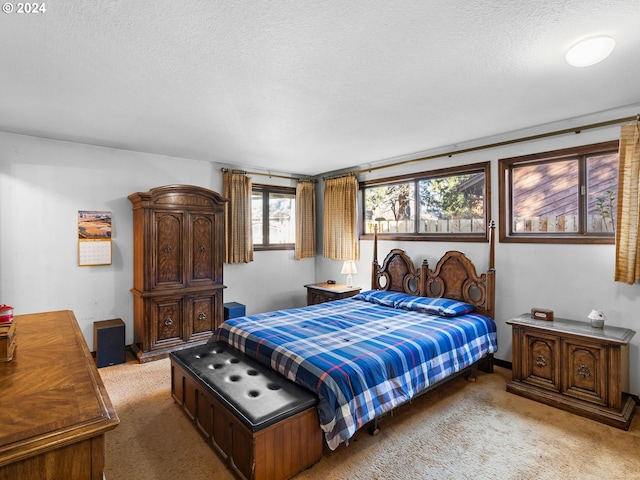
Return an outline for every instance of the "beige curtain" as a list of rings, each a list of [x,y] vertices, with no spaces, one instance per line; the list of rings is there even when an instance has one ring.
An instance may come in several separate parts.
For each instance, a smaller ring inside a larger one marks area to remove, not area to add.
[[[316,252],[316,230],[315,183],[310,181],[301,181],[297,183],[296,192],[296,229],[295,260],[306,258],[314,257]]]
[[[359,254],[357,228],[357,205],[358,181],[354,175],[325,180],[323,223],[323,254],[326,258],[340,260],[359,260]]]
[[[640,172],[640,121],[622,126],[620,138],[619,150],[618,189],[617,205],[616,250],[615,281],[631,284],[640,279],[640,199],[639,194]]]
[[[229,199],[226,208],[225,222],[226,242],[226,248],[225,263],[245,263],[253,261],[252,227],[251,220],[251,206],[252,180],[244,172],[232,171],[223,173],[223,196]]]

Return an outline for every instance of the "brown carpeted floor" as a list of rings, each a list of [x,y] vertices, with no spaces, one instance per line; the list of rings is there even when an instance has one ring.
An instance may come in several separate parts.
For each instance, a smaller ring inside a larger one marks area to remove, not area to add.
[[[640,479],[640,413],[635,417],[629,431],[625,432],[506,392],[505,387],[510,378],[511,371],[497,367],[494,374],[479,373],[475,384],[460,378],[424,396],[380,420],[381,432],[376,436],[370,436],[365,428],[358,432],[349,445],[325,454],[318,464],[296,476],[296,480],[368,479],[528,479]],[[165,359],[141,365],[133,361],[99,370],[122,424],[106,435],[106,480],[198,480],[203,479],[230,480],[235,478],[206,444],[171,398],[169,360]]]

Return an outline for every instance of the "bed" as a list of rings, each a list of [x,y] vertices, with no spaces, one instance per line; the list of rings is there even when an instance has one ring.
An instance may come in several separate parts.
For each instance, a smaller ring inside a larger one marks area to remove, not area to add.
[[[377,259],[377,235],[374,241],[371,288],[351,298],[304,307],[246,316],[225,321],[214,334],[212,341],[224,342],[315,393],[318,398],[318,414],[327,445],[331,450],[348,441],[358,429],[423,393],[461,374],[468,373],[481,365],[485,371],[493,371],[492,356],[497,350],[497,336],[494,315],[495,280],[493,234],[493,224],[489,230],[489,268],[479,276],[473,263],[460,251],[448,251],[431,270],[426,260],[417,270],[412,260],[402,249],[392,249],[380,265]]]

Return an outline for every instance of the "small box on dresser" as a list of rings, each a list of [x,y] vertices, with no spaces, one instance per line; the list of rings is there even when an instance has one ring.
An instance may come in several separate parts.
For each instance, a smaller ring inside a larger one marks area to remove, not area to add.
[[[8,322],[0,323],[0,362],[12,361],[17,344],[16,325],[14,321]]]
[[[512,346],[513,350],[512,379],[507,385],[507,391],[619,428],[627,430],[635,413],[635,402],[629,393],[629,343],[635,332],[629,329],[610,326],[595,328],[588,322],[557,318],[551,321],[531,319],[530,314],[525,314],[506,322],[512,326]]]

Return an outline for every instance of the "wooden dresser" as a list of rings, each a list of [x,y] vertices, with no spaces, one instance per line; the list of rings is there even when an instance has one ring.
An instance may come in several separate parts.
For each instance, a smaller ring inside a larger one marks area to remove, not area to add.
[[[635,412],[635,402],[628,393],[629,385],[629,342],[635,333],[631,330],[606,325],[602,328],[592,328],[590,323],[559,318],[549,321],[532,319],[529,313],[506,322],[512,326],[512,344],[513,352],[512,379],[507,386],[507,391],[563,409],[618,428],[628,429]]]
[[[105,461],[105,433],[118,425],[119,421],[73,313],[69,310],[16,316],[17,345],[13,361],[0,363],[0,479],[102,480]]]
[[[311,305],[323,303],[329,301],[333,301],[351,297],[359,293],[361,289],[358,287],[349,287],[344,285],[334,284],[329,284],[325,282],[317,283],[305,285],[307,289],[307,304]]]
[[[155,360],[167,356],[172,351],[205,343],[223,320],[223,297],[224,223],[225,199],[215,192],[204,188],[185,185],[169,185],[129,195],[133,210],[134,236],[134,277],[132,292],[134,296],[134,342],[131,347],[140,362]]]

